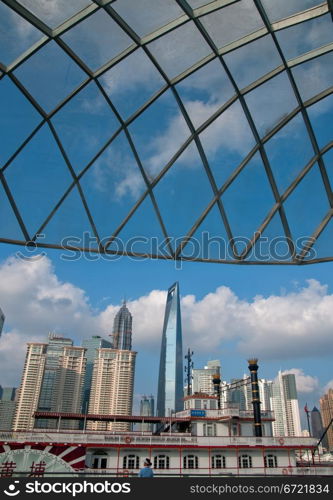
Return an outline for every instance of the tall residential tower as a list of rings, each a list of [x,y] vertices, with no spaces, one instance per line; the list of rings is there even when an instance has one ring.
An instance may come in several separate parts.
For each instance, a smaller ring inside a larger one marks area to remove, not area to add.
[[[164,321],[161,347],[158,386],[157,405],[157,416],[165,416],[172,412],[181,411],[183,408],[183,365],[182,342],[181,314],[180,307],[179,283],[177,282],[168,289]]]
[[[85,374],[83,394],[83,400],[82,409],[83,413],[87,413],[89,401],[91,387],[94,362],[98,355],[98,349],[103,348],[111,348],[112,346],[111,342],[108,341],[97,335],[95,335],[82,341],[82,345],[86,350],[86,356],[87,362]]]
[[[20,387],[17,394],[17,402],[13,426],[13,430],[32,430],[35,426],[34,411],[53,411],[75,413],[81,413],[84,377],[86,362],[85,349],[81,347],[74,347],[72,340],[50,334],[48,343],[28,343],[25,363]],[[53,419],[38,419],[36,424],[40,428],[54,428],[56,423]],[[61,423],[61,428],[77,429],[77,422],[68,420]]]
[[[136,352],[132,351],[132,316],[124,303],[115,317],[113,329],[113,341],[110,348],[99,348],[94,363],[91,386],[88,411],[93,414],[120,415],[130,416],[132,412],[135,366]],[[105,423],[105,422],[92,421],[88,423],[88,428],[95,430],[110,430],[120,432],[125,432],[131,430],[131,424],[126,422]]]

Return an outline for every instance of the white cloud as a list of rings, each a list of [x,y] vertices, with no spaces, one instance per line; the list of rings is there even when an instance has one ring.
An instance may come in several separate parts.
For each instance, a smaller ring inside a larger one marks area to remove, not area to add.
[[[23,336],[42,335],[52,330],[68,333],[79,333],[82,328],[84,333],[95,330],[98,326],[90,308],[87,296],[83,290],[68,282],[61,282],[55,274],[50,260],[45,257],[32,261],[11,257],[0,266],[0,296],[1,306],[5,312],[6,320],[15,331]]]
[[[321,390],[322,395],[327,393],[329,389],[333,389],[333,379],[331,380],[323,387],[322,392]]]
[[[256,296],[252,301],[242,300],[228,287],[222,286],[198,300],[194,294],[182,297],[182,316],[184,344],[201,353],[223,350],[225,343],[235,343],[235,350],[245,357],[254,354],[263,360],[276,359],[299,359],[303,357],[318,357],[329,354],[333,348],[333,318],[331,312],[333,308],[333,295],[328,293],[327,287],[314,280],[309,280],[306,285],[291,292],[266,297]],[[1,383],[16,382],[23,365],[25,344],[29,340],[45,340],[49,331],[56,331],[72,338],[78,343],[85,337],[95,334],[107,336],[112,331],[113,319],[120,305],[110,304],[102,311],[93,310],[85,291],[68,282],[62,282],[56,275],[49,259],[45,257],[34,262],[12,258],[5,261],[0,267],[0,303],[6,315],[5,330],[0,341]],[[153,290],[148,294],[127,302],[133,317],[133,347],[141,352],[158,354],[160,346],[166,296],[166,290]],[[304,374],[301,369],[292,368],[291,372],[295,373],[300,393],[307,393],[318,389],[318,379]]]
[[[135,161],[130,155],[124,152],[114,144],[102,157],[98,159],[92,168],[94,183],[94,187],[99,191],[105,193],[114,201],[119,201],[125,197],[129,197],[136,200],[142,192],[145,186],[143,178]]]
[[[110,70],[101,76],[101,81],[106,91],[111,97],[122,95],[134,94],[143,90],[146,92],[149,91],[152,93],[159,88],[165,83],[156,69],[149,59],[145,54],[142,49],[138,49],[133,53],[120,62]]]
[[[254,143],[254,139],[246,119],[238,102],[229,108],[204,130],[200,136],[206,154],[213,158],[220,149],[224,149],[224,153],[237,152],[245,155]],[[166,127],[165,131],[151,141],[148,148],[152,153],[148,159],[146,165],[150,174],[154,177],[166,164],[190,135],[190,131],[181,113],[179,113],[171,119]],[[193,101],[186,101],[185,106],[194,125],[196,127],[205,122],[216,111],[217,107],[216,103],[205,103],[199,100]],[[198,165],[199,156],[196,148],[188,147],[178,159],[178,163],[189,168],[192,168]]]
[[[319,386],[319,382],[318,378],[310,375],[306,375],[302,369],[294,368],[283,371],[282,374],[294,374],[296,379],[296,385],[298,393],[306,394],[314,392],[318,390]]]

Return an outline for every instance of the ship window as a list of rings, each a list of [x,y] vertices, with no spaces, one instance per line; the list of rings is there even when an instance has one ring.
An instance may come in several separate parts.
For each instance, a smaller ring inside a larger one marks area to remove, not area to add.
[[[267,468],[273,468],[277,467],[277,456],[275,455],[270,454],[266,456],[264,456],[264,467]]]
[[[244,454],[239,456],[239,468],[252,468],[252,457]]]
[[[232,423],[232,436],[237,436],[238,434],[238,424],[236,423]]]
[[[183,458],[183,468],[186,469],[197,469],[198,467],[198,457],[194,455],[185,455]]]
[[[154,468],[157,469],[169,469],[169,457],[165,455],[159,455],[154,457]]]
[[[105,469],[107,466],[107,458],[94,457],[93,462],[93,468],[96,469]]]
[[[203,427],[204,436],[208,436],[208,437],[212,436],[216,436],[216,424],[204,424]]]
[[[213,469],[218,469],[225,468],[226,466],[226,460],[225,456],[221,455],[213,455],[211,459],[212,465],[211,465]]]
[[[139,469],[139,457],[135,455],[127,455],[123,457],[123,468],[126,469]]]

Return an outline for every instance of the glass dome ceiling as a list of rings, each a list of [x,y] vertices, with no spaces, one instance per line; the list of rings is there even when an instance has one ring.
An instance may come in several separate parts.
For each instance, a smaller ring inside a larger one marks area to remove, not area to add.
[[[171,259],[237,263],[283,264],[304,264],[333,259],[333,148],[333,1],[312,0],[104,0],[3,0],[0,4],[0,72],[1,126],[0,241],[54,248],[75,248],[87,252]]]

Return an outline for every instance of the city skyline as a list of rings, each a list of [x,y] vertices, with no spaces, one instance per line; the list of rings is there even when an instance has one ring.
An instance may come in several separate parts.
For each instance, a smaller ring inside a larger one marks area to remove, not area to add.
[[[95,347],[111,344],[97,335],[83,341],[87,347],[73,346],[73,340],[48,334],[48,344],[28,344],[25,364],[22,375],[22,382],[17,393],[17,407],[15,412],[14,427],[18,429],[30,428],[33,423],[33,419],[26,418],[35,411],[70,411],[76,413],[82,411],[87,383],[85,369],[92,360],[90,350],[95,349],[93,375],[89,380],[93,395],[89,400],[88,413],[154,415],[154,396],[141,396],[140,412],[133,411],[133,387],[136,351],[116,350],[109,347]],[[280,371],[274,380],[258,379],[259,395],[262,411],[273,410],[275,415],[273,426],[274,435],[281,436],[301,435],[300,411],[295,374],[287,374]],[[252,398],[250,385],[245,382],[248,377],[245,373],[242,379],[232,379],[229,383],[221,378],[221,404],[226,405],[238,403],[239,409],[252,411]],[[221,362],[217,360],[209,360],[204,368],[192,368],[193,383],[191,394],[201,394],[216,395],[212,383],[213,374],[221,372]],[[128,424],[107,424],[90,422],[89,427],[96,430],[111,430],[124,431],[129,430]],[[14,400],[15,387],[4,388],[0,387],[0,396],[4,393],[4,401]],[[40,428],[54,427],[54,422],[39,418],[35,425]],[[70,376],[71,394],[66,389],[66,379]],[[79,381],[74,384],[73,374],[76,370]],[[123,395],[125,388],[129,395],[124,399]],[[74,359],[81,360],[78,366]],[[73,428],[69,421],[66,427]],[[314,407],[312,414],[319,409]],[[311,430],[314,425],[311,419]],[[27,405],[31,410],[26,411]]]
[[[184,347],[191,346],[195,352],[195,366],[204,366],[207,360],[216,358],[216,352],[222,360],[225,380],[241,376],[246,370],[245,357],[254,350],[247,342],[245,334],[264,335],[263,324],[258,312],[272,317],[268,324],[273,334],[257,338],[256,343],[262,376],[273,378],[280,368],[284,371],[293,371],[296,375],[301,404],[319,405],[319,399],[332,379],[329,357],[331,322],[330,305],[332,300],[331,295],[330,276],[325,265],[296,268],[281,267],[268,270],[233,267],[224,268],[223,287],[219,276],[206,270],[215,266],[186,264],[182,270],[175,270],[171,262],[167,267],[163,263],[150,261],[133,262],[123,260],[111,267],[119,278],[125,267],[133,270],[133,277],[126,290],[107,286],[102,279],[110,267],[104,262],[78,262],[69,266],[55,254],[31,261],[12,256],[0,262],[0,303],[6,314],[6,322],[0,343],[1,375],[4,385],[18,385],[21,367],[24,359],[24,345],[28,340],[45,341],[46,332],[52,330],[74,339],[78,345],[93,332],[107,338],[126,291],[128,304],[134,316],[135,330],[135,348],[139,351],[135,395],[156,392],[156,377],[151,377],[151,373],[157,373],[160,342],[166,293],[163,283],[169,284],[172,278],[182,279],[182,295],[181,299],[184,322]],[[146,274],[146,269],[157,269],[153,276]],[[205,335],[212,327],[214,334],[208,339]],[[244,333],[243,338],[239,335],[239,319]],[[101,284],[98,289],[91,285],[97,281]],[[320,326],[314,318],[321,316]],[[0,246],[0,252],[9,247]],[[12,287],[5,286],[9,279]],[[306,283],[303,277],[312,278]],[[259,295],[252,295],[255,289]]]

